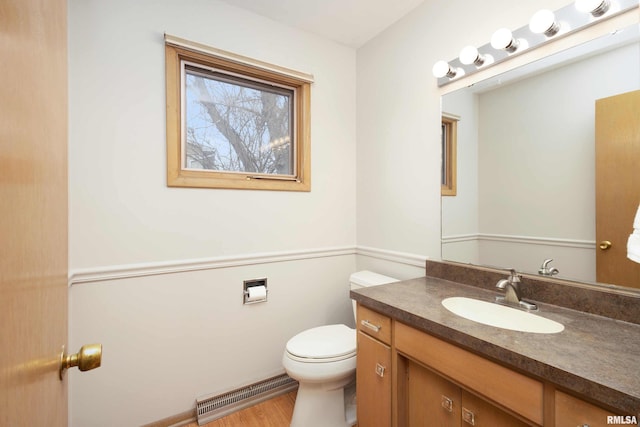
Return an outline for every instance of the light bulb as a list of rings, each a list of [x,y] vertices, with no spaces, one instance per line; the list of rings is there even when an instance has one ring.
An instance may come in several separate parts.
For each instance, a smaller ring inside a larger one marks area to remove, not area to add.
[[[465,46],[461,51],[459,57],[461,63],[465,65],[469,65],[473,64],[478,67],[482,66],[485,62],[485,56],[480,54],[477,48],[473,46]]]
[[[518,48],[519,44],[518,40],[514,39],[512,33],[509,29],[505,28],[501,28],[494,33],[491,39],[491,46],[495,49],[500,50],[504,50],[510,53],[515,52]]]
[[[432,69],[433,75],[437,78],[447,77],[451,78],[456,77],[457,71],[453,68],[445,61],[442,60],[435,63]]]
[[[560,25],[556,22],[554,13],[546,8],[535,13],[531,19],[529,25],[530,30],[534,33],[539,34],[543,34],[548,37],[552,37],[553,35],[557,34],[560,29]]]
[[[601,16],[607,12],[610,6],[610,0],[575,0],[575,6],[578,11],[585,13],[590,13],[592,16],[597,17]]]

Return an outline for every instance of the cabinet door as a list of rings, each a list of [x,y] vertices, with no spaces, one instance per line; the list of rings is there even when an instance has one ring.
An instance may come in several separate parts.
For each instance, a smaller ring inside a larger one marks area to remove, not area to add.
[[[358,331],[358,345],[356,378],[357,394],[357,411],[358,427],[389,427],[391,423],[391,352],[390,347]]]
[[[462,392],[462,415],[463,427],[469,426],[484,427],[525,427],[530,425],[522,421],[494,406],[482,399],[464,390]]]
[[[557,427],[572,426],[580,426],[599,427],[609,425],[613,422],[607,422],[609,416],[616,415],[601,408],[559,391],[555,392],[555,423]]]
[[[421,366],[414,362],[408,361],[408,401],[407,405],[408,421],[408,426],[415,427],[461,427],[461,389],[457,386],[430,370]]]

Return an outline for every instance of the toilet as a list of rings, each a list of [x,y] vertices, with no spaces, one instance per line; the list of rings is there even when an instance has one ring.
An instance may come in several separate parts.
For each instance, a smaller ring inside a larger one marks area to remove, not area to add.
[[[356,330],[342,324],[333,324],[313,328],[300,332],[287,342],[283,357],[283,366],[290,377],[298,381],[299,385],[290,427],[351,427],[356,423],[355,402],[356,340]],[[386,284],[399,280],[366,270],[354,273],[350,277],[350,289]],[[355,320],[355,301],[352,301],[353,311]]]

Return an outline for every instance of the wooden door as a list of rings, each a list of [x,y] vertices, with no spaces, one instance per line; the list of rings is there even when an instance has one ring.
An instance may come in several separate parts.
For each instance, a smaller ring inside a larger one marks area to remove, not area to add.
[[[626,255],[627,240],[633,229],[633,221],[640,202],[640,90],[602,99],[596,101],[596,242],[604,248],[596,247],[596,280],[599,282],[640,288],[640,265],[628,259]],[[611,246],[606,248],[606,242],[611,242]]]
[[[580,426],[587,425],[591,427],[604,427],[612,423],[607,423],[608,417],[617,416],[615,414],[559,391],[555,392],[555,425],[559,427],[564,426]]]
[[[0,426],[67,426],[67,385],[58,376],[61,346],[66,343],[67,333],[67,69],[67,43],[66,0],[2,0],[0,6],[0,135]]]
[[[522,421],[475,395],[462,389],[462,426],[491,427],[526,427],[531,425]]]
[[[460,427],[462,423],[462,390],[456,385],[430,370],[412,361],[408,361],[408,389],[407,393],[408,405],[407,411],[408,421],[406,425],[413,427]]]

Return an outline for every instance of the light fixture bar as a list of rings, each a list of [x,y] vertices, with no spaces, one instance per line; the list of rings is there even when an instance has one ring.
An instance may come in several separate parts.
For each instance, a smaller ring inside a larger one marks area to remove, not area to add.
[[[578,0],[548,15],[548,11],[537,15],[533,29],[526,25],[512,32],[510,40],[505,36],[509,29],[501,29],[502,33],[499,38],[494,35],[492,42],[495,46],[489,43],[477,48],[477,56],[469,55],[471,59],[462,61],[459,57],[439,65],[439,69],[455,70],[455,73],[442,74],[434,74],[437,79],[438,86],[443,86],[459,79],[463,76],[468,76],[491,65],[499,63],[519,54],[541,46],[547,43],[628,11],[639,6],[638,0]],[[549,23],[547,28],[539,28],[538,23],[545,20]],[[476,58],[491,58],[491,61],[471,60]]]

